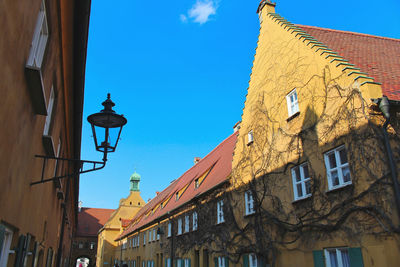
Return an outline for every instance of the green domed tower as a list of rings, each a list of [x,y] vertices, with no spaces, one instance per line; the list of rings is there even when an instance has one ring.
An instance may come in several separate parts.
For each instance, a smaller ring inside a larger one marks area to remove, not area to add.
[[[130,180],[130,191],[139,191],[139,184],[141,177],[136,171],[131,175]]]

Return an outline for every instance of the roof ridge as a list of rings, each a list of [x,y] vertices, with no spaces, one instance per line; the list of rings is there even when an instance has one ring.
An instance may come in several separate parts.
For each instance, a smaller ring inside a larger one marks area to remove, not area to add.
[[[81,207],[81,209],[89,209],[104,210],[116,210],[114,209],[104,208],[100,208],[86,207]]]
[[[374,38],[388,40],[393,41],[400,42],[400,39],[393,38],[389,37],[386,37],[369,34],[355,32],[349,31],[340,30],[327,28],[315,26],[306,25],[298,24],[294,24],[295,26],[308,28],[325,30],[335,32],[345,33],[350,34],[362,36],[368,37],[372,37]]]

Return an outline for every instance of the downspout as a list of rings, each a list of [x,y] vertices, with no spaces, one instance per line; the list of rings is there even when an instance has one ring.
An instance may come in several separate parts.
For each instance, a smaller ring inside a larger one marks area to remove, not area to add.
[[[382,98],[378,100],[379,107],[383,114],[386,119],[386,120],[382,128],[384,139],[385,146],[389,163],[390,170],[393,184],[394,195],[399,219],[400,219],[400,191],[399,184],[397,176],[397,171],[392,151],[390,144],[388,135],[387,128],[390,122],[390,104],[388,99],[385,95]]]

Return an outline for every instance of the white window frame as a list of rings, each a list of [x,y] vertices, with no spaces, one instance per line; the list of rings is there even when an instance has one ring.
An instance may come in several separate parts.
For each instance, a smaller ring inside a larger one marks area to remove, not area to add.
[[[254,134],[253,130],[250,130],[247,135],[247,144],[250,144],[254,142]]]
[[[182,218],[180,218],[178,219],[177,228],[178,228],[177,231],[177,235],[181,235],[182,233]]]
[[[54,86],[52,86],[51,89],[50,93],[49,102],[47,108],[47,115],[45,121],[43,133],[44,136],[49,136],[52,119],[53,112],[54,108],[55,97]]]
[[[311,188],[311,180],[309,166],[308,162],[304,163],[296,166],[291,169],[292,183],[293,184],[294,200],[298,200],[307,198],[311,196],[312,195]],[[307,188],[306,184],[310,182],[310,193],[307,193]],[[305,177],[305,172],[304,170],[306,166],[308,170],[308,176],[310,177]],[[299,194],[298,185],[301,185],[302,195]],[[296,170],[298,167],[300,176],[301,177],[297,177]],[[297,179],[299,178],[299,182]]]
[[[190,223],[190,217],[189,215],[185,215],[185,225],[184,229],[185,233],[189,232],[190,228],[189,229]]]
[[[217,224],[219,224],[225,222],[224,218],[223,205],[224,205],[223,200],[219,200],[217,203]]]
[[[257,267],[257,257],[255,253],[250,253],[249,256],[249,267]]]
[[[143,245],[146,245],[146,232],[143,232]]]
[[[245,192],[245,215],[250,215],[255,213],[254,204],[254,200],[253,195],[251,190],[249,190]]]
[[[216,259],[218,259],[218,267],[225,267],[226,266],[225,257],[220,256]]]
[[[167,237],[171,237],[172,233],[172,226],[171,222],[168,222],[168,224],[167,229],[168,227],[167,232]]]
[[[156,241],[156,230],[154,227],[153,232],[153,239],[151,240]]]
[[[7,266],[9,254],[10,254],[11,250],[10,251],[13,235],[13,231],[9,228],[3,225],[2,225],[4,228],[4,236],[3,240],[2,249],[0,252],[0,266]]]
[[[44,55],[49,34],[47,20],[46,10],[45,5],[45,1],[43,0],[42,1],[35,27],[30,50],[27,63],[27,66],[39,68],[39,70],[42,66]]]
[[[325,153],[324,156],[327,173],[328,184],[329,190],[333,190],[347,185],[352,184],[349,164],[347,154],[347,150],[344,145],[342,145]],[[336,167],[331,168],[329,160],[329,156],[331,155],[334,154],[335,156]],[[340,151],[345,150],[347,161],[347,162],[343,164],[341,163],[340,152]],[[337,172],[338,180],[338,185],[333,185],[332,178],[332,173],[335,173],[333,172]],[[349,181],[345,182],[343,173],[345,169],[347,170],[349,177]]]
[[[185,258],[184,261],[184,267],[190,267],[190,263],[189,265],[190,259],[189,258]]]
[[[290,117],[299,112],[299,106],[297,90],[295,89],[294,89],[286,96],[288,111],[288,116]],[[293,99],[292,97],[293,95]]]
[[[338,262],[337,267],[344,267],[343,262],[343,258],[342,260],[343,254],[342,256],[342,251],[347,251],[347,257],[349,257],[349,248],[347,247],[340,247],[336,248],[330,248],[324,249],[325,262],[326,266],[327,267],[332,267],[330,259],[331,259],[329,254],[331,253],[329,252],[335,251],[336,254],[337,264]],[[349,262],[350,264],[350,260],[349,258]]]
[[[192,230],[194,231],[198,229],[198,215],[196,211],[194,211],[192,217],[193,222],[192,226]]]

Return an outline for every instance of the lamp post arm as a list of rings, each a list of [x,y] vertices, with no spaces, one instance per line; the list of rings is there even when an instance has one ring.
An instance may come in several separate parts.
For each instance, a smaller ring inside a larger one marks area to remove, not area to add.
[[[105,167],[106,163],[106,160],[100,161],[81,160],[79,159],[71,159],[65,158],[55,157],[40,155],[35,155],[35,157],[43,159],[42,172],[41,180],[30,183],[30,185],[34,185],[48,182],[64,178],[67,178],[81,174],[99,170]],[[79,171],[59,176],[55,176],[51,178],[44,179],[45,168],[47,161],[48,160],[64,161],[68,162],[79,163],[80,167],[79,166]],[[92,167],[88,169],[84,169],[84,163],[88,164],[92,164]]]

